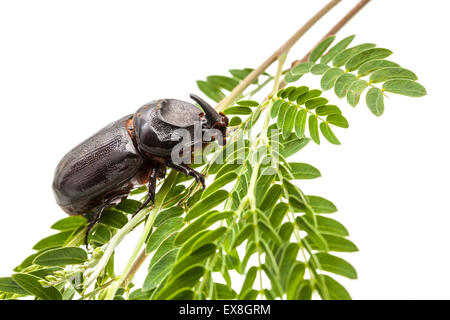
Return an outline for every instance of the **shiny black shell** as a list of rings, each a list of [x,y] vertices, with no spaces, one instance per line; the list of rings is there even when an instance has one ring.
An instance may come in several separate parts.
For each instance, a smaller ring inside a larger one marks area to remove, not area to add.
[[[110,124],[74,148],[67,154],[63,158],[57,166],[54,177],[53,188],[57,204],[70,215],[84,213],[98,206],[106,200],[110,200],[126,195],[133,186],[131,182],[141,168],[144,162],[143,158],[136,148],[134,142],[127,130],[127,120],[131,119],[133,115],[128,115]]]

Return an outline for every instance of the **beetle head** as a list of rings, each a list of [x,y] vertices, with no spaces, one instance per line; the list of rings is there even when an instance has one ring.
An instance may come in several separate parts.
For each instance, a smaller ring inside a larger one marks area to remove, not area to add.
[[[223,140],[223,144],[227,143],[226,142],[226,131],[229,121],[227,117],[221,112],[219,113],[205,101],[196,95],[192,94],[189,96],[194,100],[201,106],[204,111],[206,120],[206,127],[210,129],[215,129],[219,130],[222,134]]]

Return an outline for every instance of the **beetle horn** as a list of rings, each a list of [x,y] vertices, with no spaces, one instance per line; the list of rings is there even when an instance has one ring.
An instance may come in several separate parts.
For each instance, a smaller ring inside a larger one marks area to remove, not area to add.
[[[205,101],[201,98],[194,94],[190,94],[190,97],[200,105],[203,109],[205,113],[207,119],[213,120],[210,122],[214,123],[218,121],[221,121],[221,117],[220,116],[215,109],[211,106]]]

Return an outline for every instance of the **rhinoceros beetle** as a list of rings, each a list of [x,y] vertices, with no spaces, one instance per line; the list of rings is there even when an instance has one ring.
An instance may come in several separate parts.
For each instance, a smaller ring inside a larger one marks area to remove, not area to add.
[[[99,220],[104,209],[117,204],[128,195],[131,190],[142,185],[148,185],[148,194],[146,199],[133,215],[136,214],[154,200],[157,178],[164,178],[167,167],[191,176],[205,188],[205,181],[201,174],[190,167],[186,162],[174,161],[171,156],[176,146],[180,144],[182,137],[176,133],[180,128],[191,134],[188,144],[193,145],[197,143],[204,145],[216,137],[203,135],[195,137],[194,130],[198,123],[203,131],[213,129],[222,134],[222,143],[225,144],[225,137],[228,119],[224,114],[216,112],[211,106],[198,96],[192,94],[189,96],[202,107],[203,111],[191,103],[173,99],[164,99],[156,100],[144,105],[135,112],[111,123],[68,152],[57,165],[53,182],[53,189],[57,203],[68,215],[80,215],[93,214],[88,224],[85,239],[86,246],[90,230]]]

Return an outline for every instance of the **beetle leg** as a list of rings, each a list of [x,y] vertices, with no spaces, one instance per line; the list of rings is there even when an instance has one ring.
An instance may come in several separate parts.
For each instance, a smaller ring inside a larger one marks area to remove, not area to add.
[[[90,232],[94,226],[98,223],[104,210],[109,204],[110,203],[104,203],[106,204],[102,204],[97,210],[94,215],[90,220],[87,226],[87,228],[85,234],[85,244],[87,251],[88,249],[88,239]]]
[[[205,181],[203,175],[188,166],[184,164],[177,164],[175,163],[171,160],[167,160],[166,163],[167,166],[173,169],[183,173],[187,176],[189,175],[193,177],[197,182],[202,184],[203,189],[205,189]]]
[[[149,204],[150,202],[154,202],[157,180],[158,177],[161,176],[160,168],[158,167],[153,167],[149,178],[148,189],[148,194],[147,198],[141,205],[133,214],[132,217],[133,217]]]

